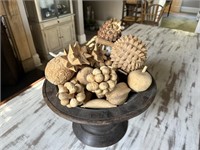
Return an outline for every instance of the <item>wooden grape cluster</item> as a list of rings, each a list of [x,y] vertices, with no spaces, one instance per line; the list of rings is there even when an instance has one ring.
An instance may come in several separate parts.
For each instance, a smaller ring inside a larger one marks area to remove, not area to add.
[[[86,79],[88,83],[86,86],[86,89],[89,91],[96,93],[96,96],[99,98],[101,98],[105,96],[105,94],[113,90],[117,82],[117,76],[116,72],[112,69],[106,66],[102,66],[99,70],[98,68],[93,69],[92,73],[88,74],[86,78]]]
[[[61,105],[66,106],[69,108],[78,106],[79,105],[83,104],[84,100],[86,99],[86,95],[84,89],[84,87],[75,80],[71,80],[70,82],[67,82],[63,85],[58,85],[58,89],[59,89],[58,93],[58,97],[60,100]]]

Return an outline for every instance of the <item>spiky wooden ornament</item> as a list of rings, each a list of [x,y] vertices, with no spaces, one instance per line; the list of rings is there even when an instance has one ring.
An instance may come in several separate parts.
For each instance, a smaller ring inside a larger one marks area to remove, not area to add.
[[[121,22],[114,19],[109,19],[111,20],[106,21],[100,28],[97,34],[98,37],[106,40],[111,42],[115,42],[121,35]]]
[[[113,62],[112,66],[115,68],[119,68],[128,73],[131,71],[142,68],[144,64],[147,57],[147,50],[145,44],[140,40],[137,37],[130,35],[126,36],[124,36],[117,40],[114,44],[112,48],[111,55],[111,61],[113,61]]]

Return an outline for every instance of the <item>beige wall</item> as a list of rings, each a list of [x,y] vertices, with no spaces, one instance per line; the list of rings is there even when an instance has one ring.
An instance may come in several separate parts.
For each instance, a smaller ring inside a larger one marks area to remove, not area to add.
[[[106,0],[102,1],[83,1],[84,3],[84,15],[85,13],[86,7],[88,6],[92,6],[93,9],[95,13],[95,19],[98,21],[104,21],[110,18],[115,18],[120,20],[122,15],[122,0],[109,0],[105,1]]]
[[[182,6],[185,7],[189,7],[200,8],[200,0],[183,0],[182,2]]]

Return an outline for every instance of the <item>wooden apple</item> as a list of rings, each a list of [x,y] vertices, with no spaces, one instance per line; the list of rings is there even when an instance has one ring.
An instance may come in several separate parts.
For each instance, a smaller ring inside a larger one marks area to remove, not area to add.
[[[152,82],[152,78],[150,74],[147,71],[146,73],[147,66],[146,66],[142,69],[136,70],[129,73],[128,77],[128,81],[127,82],[130,88],[136,92],[141,92],[147,90],[150,86]]]

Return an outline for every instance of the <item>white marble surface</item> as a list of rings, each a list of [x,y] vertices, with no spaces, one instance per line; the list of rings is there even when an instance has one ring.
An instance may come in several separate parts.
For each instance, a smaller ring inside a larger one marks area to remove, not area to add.
[[[200,48],[199,35],[187,32],[147,26],[139,25],[135,24],[126,30],[123,34],[132,34],[137,36],[146,42],[148,49],[148,59],[147,63],[150,71],[156,80],[158,88],[156,97],[153,103],[146,112],[130,120],[128,129],[125,135],[117,144],[104,148],[97,148],[101,150],[187,150],[200,150]],[[42,89],[43,80],[6,103],[0,106],[0,149],[3,150],[63,150],[93,150],[97,149],[85,145],[78,141],[73,132],[70,122],[58,116],[50,110],[45,103],[42,96]]]

